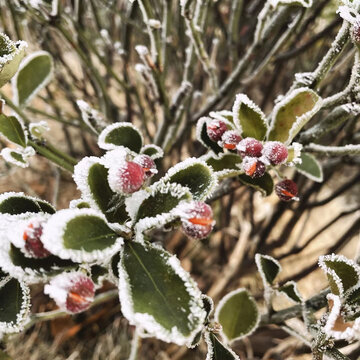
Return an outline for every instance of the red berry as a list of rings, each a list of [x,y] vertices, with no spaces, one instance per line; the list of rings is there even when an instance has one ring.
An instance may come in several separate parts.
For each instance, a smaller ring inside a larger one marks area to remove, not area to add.
[[[202,239],[208,236],[212,230],[214,225],[213,214],[211,207],[205,203],[200,201],[195,201],[183,205],[181,217],[182,223],[182,228],[185,234],[193,238],[198,239]]]
[[[298,189],[296,184],[293,180],[285,179],[277,184],[275,187],[275,192],[279,198],[283,201],[299,200],[298,199],[297,197],[298,193]]]
[[[253,157],[261,157],[262,155],[263,146],[261,142],[253,138],[249,137],[247,137],[239,142],[237,146],[237,149],[239,153],[242,157],[248,156]]]
[[[95,284],[89,277],[79,272],[70,272],[61,274],[53,278],[49,284],[45,285],[44,292],[52,298],[60,308],[70,313],[78,313],[84,311],[89,308],[94,299],[95,291]]]
[[[144,182],[144,176],[145,174],[143,168],[138,164],[134,162],[130,161],[123,161],[120,165],[114,168],[109,170],[109,183],[111,187],[114,191],[126,194],[130,194],[140,189]]]
[[[266,143],[265,144],[263,150],[263,155],[269,160],[272,165],[277,165],[281,164],[285,162],[288,156],[288,151],[286,147],[283,143],[276,141],[270,141]]]
[[[41,240],[43,229],[42,223],[39,221],[35,221],[28,224],[24,231],[23,235],[23,239],[25,242],[25,248],[29,255],[35,258],[43,258],[48,257],[52,253],[45,249],[43,244]]]
[[[208,135],[211,140],[216,142],[221,140],[223,134],[227,131],[227,127],[226,123],[220,120],[212,120],[207,126],[207,133]]]
[[[253,178],[257,178],[263,176],[266,170],[266,167],[264,163],[258,159],[253,157],[245,157],[243,160],[242,164],[242,168],[246,175],[247,175]]]
[[[232,150],[236,149],[237,144],[241,141],[242,138],[241,137],[237,132],[238,131],[230,130],[223,133],[220,143],[220,144],[223,148],[227,149]]]
[[[360,23],[358,22],[356,22],[353,26],[351,33],[352,38],[356,43],[360,43]]]
[[[144,155],[139,155],[134,158],[133,161],[135,163],[139,164],[142,168],[144,172],[145,179],[147,179],[151,177],[155,174],[157,173],[156,165],[154,161],[150,156],[143,154]]]

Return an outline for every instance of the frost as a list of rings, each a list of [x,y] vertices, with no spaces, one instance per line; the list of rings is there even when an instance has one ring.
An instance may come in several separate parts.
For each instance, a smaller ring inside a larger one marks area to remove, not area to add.
[[[39,121],[41,122],[34,123],[30,123],[29,127],[30,133],[30,134],[39,139],[41,139],[44,132],[51,130],[47,122],[45,121]]]
[[[234,125],[232,121],[233,119],[233,112],[228,110],[223,110],[221,111],[213,111],[209,113],[210,116],[215,119],[220,120],[226,123],[226,125],[230,128],[228,129],[233,129],[234,127]]]
[[[306,72],[304,73],[297,73],[295,74],[295,78],[296,82],[304,86],[309,86],[313,83],[314,79],[314,74],[311,72]],[[277,102],[282,101],[284,98],[284,96],[281,96]]]
[[[355,116],[360,114],[360,105],[356,103],[347,103],[349,104],[345,104],[341,105],[341,108],[347,112],[347,113]]]
[[[270,4],[273,8],[275,8],[279,5],[295,5],[293,4],[299,5],[305,8],[307,8],[311,7],[313,3],[312,0],[268,0]]]
[[[4,38],[8,45],[9,53],[4,55],[0,56],[0,70],[7,64],[11,62],[11,61],[28,47],[28,44],[24,41],[20,41],[14,42],[9,39],[6,35],[2,33],[1,36]],[[14,44],[14,47],[10,46]]]
[[[156,145],[152,144],[151,145],[147,145],[143,146],[141,150],[141,154],[147,153],[146,152],[146,150],[151,149],[149,148],[156,150],[156,153],[151,155],[149,155],[153,160],[161,158],[164,156],[164,153],[162,148]]]
[[[141,45],[137,45],[136,47],[135,45],[135,49],[140,56],[145,56],[149,54],[148,48],[145,46]]]
[[[279,269],[277,274],[279,274],[282,270],[281,264],[277,260],[272,257],[268,255],[260,254],[256,254],[255,257],[255,262],[261,277],[263,283],[265,287],[265,288],[269,286],[268,281],[264,272],[263,269],[261,262],[261,258],[264,258],[270,261],[275,263],[278,267],[278,269]]]
[[[296,282],[291,280],[291,281],[286,282],[284,285],[285,286],[291,285],[294,290],[295,295],[301,300],[301,303],[303,303],[303,299],[302,296],[299,291],[297,286]],[[292,298],[285,292],[284,291],[280,291],[276,290],[277,294],[279,294],[283,295],[290,301],[294,303],[299,303],[296,301]]]
[[[325,146],[313,143],[310,143],[307,147],[306,145],[306,150],[309,150],[313,152],[323,153],[329,155],[339,156],[344,155],[356,155],[360,154],[360,144],[350,144],[342,146]]]
[[[161,22],[159,20],[155,19],[149,19],[148,21],[148,25],[153,28],[156,29],[161,29]]]
[[[301,154],[302,148],[303,150],[303,145],[299,143],[295,142],[294,142],[289,146],[288,150],[293,150],[293,156],[292,160],[288,163],[285,165],[294,166],[297,164],[301,164],[302,163]]]
[[[75,262],[81,263],[82,262],[102,262],[108,259],[118,251],[123,244],[123,239],[119,236],[114,243],[114,244],[102,250],[85,251],[84,249],[77,250],[66,248],[63,243],[63,236],[68,222],[78,216],[95,216],[102,219],[106,224],[107,222],[105,216],[101,213],[92,209],[65,209],[59,211],[50,218],[44,226],[43,230],[42,241],[45,248],[53,254],[63,259],[70,259]]]
[[[214,360],[213,355],[214,357],[214,349],[211,341],[210,334],[207,330],[204,334],[204,338],[208,348],[207,355],[205,360]],[[223,347],[228,351],[229,351],[234,358],[234,360],[240,360],[239,356],[229,347],[224,344],[222,344]]]
[[[82,118],[82,119],[86,125],[90,127],[95,133],[99,133],[102,129],[106,127],[106,122],[102,115],[97,111],[89,106],[86,102],[82,100],[81,100],[76,101],[76,102],[81,112]]]
[[[348,6],[340,6],[337,11],[337,12],[342,18],[350,23],[350,24],[355,25],[359,23],[360,21],[360,15],[352,8]]]
[[[17,166],[24,168],[28,167],[29,166],[28,159],[36,154],[35,150],[31,147],[30,147],[23,148],[13,149],[9,148],[5,148],[1,151],[1,155],[4,159],[5,161]]]
[[[205,147],[209,147],[208,146],[202,139],[201,132],[202,134],[203,125],[209,121],[211,121],[211,118],[207,117],[202,117],[197,121],[196,128],[196,137],[199,142]]]
[[[109,169],[115,166],[115,167],[121,162],[127,160],[128,155],[130,154],[138,155],[134,153],[133,153],[128,149],[124,147],[120,146],[118,146],[115,150],[107,151],[104,156],[100,158],[100,163],[102,164]]]

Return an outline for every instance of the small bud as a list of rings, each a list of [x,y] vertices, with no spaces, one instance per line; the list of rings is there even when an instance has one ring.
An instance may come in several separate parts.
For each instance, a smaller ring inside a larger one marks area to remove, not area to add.
[[[278,165],[284,163],[287,159],[288,155],[288,151],[286,147],[283,143],[276,141],[270,141],[266,143],[265,144],[263,150],[263,155],[269,160],[272,165]]]
[[[295,201],[299,200],[297,197],[298,193],[298,189],[296,183],[293,181],[289,179],[285,179],[277,184],[275,187],[275,192],[280,199],[280,200],[284,201],[288,201],[295,200]]]
[[[130,161],[123,161],[120,165],[109,169],[109,184],[113,191],[126,194],[130,194],[140,189],[144,182],[144,176],[145,174],[143,168],[138,164],[134,162]]]
[[[227,127],[226,123],[220,120],[212,120],[207,126],[207,133],[209,137],[212,141],[216,142],[221,140],[223,134],[227,131]]]
[[[205,203],[200,201],[193,201],[185,204],[181,210],[182,229],[187,236],[197,239],[201,239],[205,238],[209,235],[212,230],[215,223],[213,219],[213,213],[211,207]]]
[[[156,165],[154,161],[150,156],[144,154],[136,156],[133,160],[133,162],[141,166],[144,172],[145,179],[147,179],[151,177],[158,172],[156,168]]]
[[[38,221],[31,221],[25,229],[23,235],[23,239],[25,243],[25,249],[28,254],[32,257],[37,258],[43,258],[48,257],[52,253],[45,249],[43,243],[41,242],[41,238],[43,230],[42,222]]]
[[[247,175],[253,178],[257,178],[263,176],[266,170],[266,166],[263,162],[256,158],[250,157],[245,157],[243,160],[242,164],[242,168],[246,175]]]
[[[232,150],[236,149],[237,144],[241,141],[242,138],[241,137],[237,132],[238,131],[230,130],[223,133],[220,143],[219,141],[219,145],[226,149]]]
[[[70,272],[61,274],[53,278],[50,282],[51,283],[44,286],[44,293],[47,294],[55,301],[59,308],[70,313],[78,313],[84,311],[89,308],[94,299],[95,291],[95,286],[93,281],[82,273],[78,272]]]
[[[253,157],[261,157],[262,155],[263,146],[261,142],[253,138],[249,137],[247,137],[239,142],[237,146],[237,149],[239,153],[242,157],[248,156]]]

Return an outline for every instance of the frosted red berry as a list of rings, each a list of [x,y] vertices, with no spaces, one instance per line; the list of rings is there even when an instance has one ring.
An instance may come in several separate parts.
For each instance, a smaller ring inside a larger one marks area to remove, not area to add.
[[[257,178],[262,176],[265,174],[266,168],[265,164],[257,158],[251,157],[245,157],[243,160],[242,164],[242,168],[246,175],[247,175],[253,178]]]
[[[233,130],[229,130],[223,133],[220,143],[220,144],[223,148],[231,150],[235,150],[237,145],[242,139],[238,132]]]
[[[266,143],[265,142],[263,150],[263,154],[269,161],[272,165],[278,165],[284,163],[287,159],[288,155],[288,151],[286,146],[282,143],[277,141],[270,141]]]
[[[183,207],[181,216],[182,224],[182,229],[187,236],[197,239],[201,239],[205,238],[209,235],[212,230],[214,225],[213,214],[211,207],[207,204],[203,202],[199,201],[196,201],[185,204]]]
[[[296,184],[293,180],[285,179],[278,183],[275,187],[275,192],[278,197],[283,201],[299,200],[298,199],[297,197],[298,193],[298,189]]]
[[[140,189],[144,182],[144,178],[145,174],[143,168],[138,164],[134,162],[130,161],[125,161],[114,169],[111,169],[109,173],[109,183],[114,191],[126,194],[130,194]]]
[[[52,253],[45,249],[43,244],[41,240],[43,229],[42,223],[38,221],[33,221],[28,224],[23,233],[23,239],[25,243],[25,249],[29,255],[35,258],[43,258],[48,257]]]
[[[261,142],[253,138],[249,137],[248,137],[242,140],[238,143],[236,148],[237,148],[239,154],[243,157],[247,156],[254,157],[261,157],[262,155],[263,146]]]
[[[207,133],[209,137],[211,140],[216,142],[221,140],[222,136],[227,130],[227,126],[225,122],[220,120],[213,120],[207,124]]]
[[[158,172],[157,171],[156,165],[154,161],[150,156],[144,154],[136,156],[133,160],[133,162],[136,163],[141,166],[144,172],[145,179],[147,179],[151,177]]]
[[[351,29],[351,34],[353,41],[357,42],[355,43],[360,43],[360,24],[357,20],[353,26],[352,31]]]

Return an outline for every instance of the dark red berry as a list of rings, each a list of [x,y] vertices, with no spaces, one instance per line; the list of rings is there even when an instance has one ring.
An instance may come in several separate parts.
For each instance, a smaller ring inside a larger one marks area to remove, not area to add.
[[[237,145],[237,149],[239,153],[242,157],[248,156],[253,157],[261,157],[262,155],[263,146],[261,142],[253,138],[249,137],[247,137],[240,141]]]
[[[275,187],[275,192],[279,198],[283,201],[299,200],[298,199],[297,197],[298,193],[298,189],[296,184],[293,180],[285,179],[278,183]]]
[[[264,163],[258,159],[253,157],[245,157],[243,160],[242,164],[242,168],[246,175],[247,175],[253,178],[257,178],[263,176],[266,170],[266,167]]]
[[[151,177],[158,172],[157,171],[156,165],[154,161],[150,156],[144,154],[136,156],[133,160],[133,162],[138,164],[143,168],[145,179],[147,179]]]
[[[109,183],[114,191],[126,194],[130,194],[140,189],[144,182],[144,176],[145,174],[143,168],[138,164],[134,162],[130,161],[123,161],[119,166],[113,169],[110,169],[109,176]]]
[[[263,150],[263,154],[269,161],[272,165],[278,165],[284,163],[287,159],[288,155],[288,151],[286,147],[283,143],[276,141],[270,141],[266,143],[265,142]]]
[[[216,142],[221,140],[223,134],[227,131],[227,127],[226,123],[220,120],[213,120],[207,124],[207,133],[209,137],[211,140]]]
[[[182,228],[185,234],[190,237],[198,239],[202,239],[208,236],[212,230],[214,225],[213,214],[211,207],[205,203],[200,201],[195,201],[183,205],[181,217],[182,223]]]
[[[360,24],[357,20],[353,26],[351,33],[352,38],[356,43],[360,43]]]
[[[238,133],[239,132],[232,130],[230,130],[223,133],[220,143],[220,144],[223,148],[227,149],[232,150],[236,149],[237,144],[241,141],[242,138],[241,137]]]
[[[41,240],[43,229],[42,223],[38,221],[35,221],[28,224],[24,231],[23,235],[23,239],[25,242],[25,248],[29,255],[35,258],[43,258],[48,257],[52,253],[45,249],[43,244]]]

